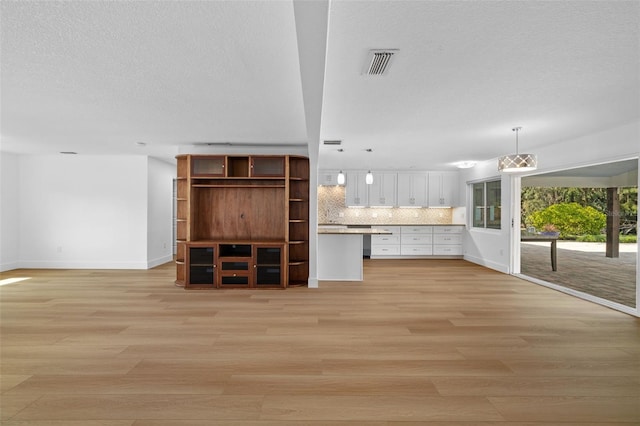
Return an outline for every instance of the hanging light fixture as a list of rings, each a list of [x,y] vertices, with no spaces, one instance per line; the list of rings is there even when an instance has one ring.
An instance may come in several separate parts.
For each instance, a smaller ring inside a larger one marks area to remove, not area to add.
[[[342,170],[340,170],[337,176],[337,181],[338,185],[344,185],[345,183],[345,176]]]
[[[512,130],[516,132],[516,153],[514,154],[502,156],[498,160],[498,170],[502,172],[520,172],[531,171],[537,169],[537,157],[533,154],[520,154],[518,151],[518,133],[523,127],[514,127]]]
[[[365,178],[365,182],[370,185],[373,184],[373,176],[370,170],[369,170],[366,175]]]
[[[373,175],[370,169],[366,174],[365,179],[366,184],[370,185],[373,184]],[[365,151],[371,153],[373,149],[369,148]]]

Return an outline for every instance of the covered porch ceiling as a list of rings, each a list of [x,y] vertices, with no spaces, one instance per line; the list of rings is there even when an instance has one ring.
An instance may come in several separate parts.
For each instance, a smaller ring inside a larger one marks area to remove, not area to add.
[[[571,187],[594,188],[625,187],[634,187],[638,186],[638,158],[633,159],[575,168],[531,176],[523,177],[521,181],[521,187]]]

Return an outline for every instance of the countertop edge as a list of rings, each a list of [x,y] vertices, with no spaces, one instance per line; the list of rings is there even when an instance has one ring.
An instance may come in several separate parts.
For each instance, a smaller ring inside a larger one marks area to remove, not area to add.
[[[375,227],[398,226],[459,226],[463,227],[467,225],[463,224],[432,224],[426,223],[414,224],[416,223],[410,224],[365,224],[367,223],[362,224],[358,224],[330,223],[319,223],[318,226],[332,226],[341,227],[339,226],[347,227],[352,226],[350,227],[367,226]]]
[[[377,235],[392,234],[392,232],[380,229],[370,228],[327,228],[323,229],[321,228],[317,230],[317,234],[349,235]]]

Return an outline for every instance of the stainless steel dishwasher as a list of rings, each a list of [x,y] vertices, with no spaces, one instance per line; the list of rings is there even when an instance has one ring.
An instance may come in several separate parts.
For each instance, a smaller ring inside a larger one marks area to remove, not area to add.
[[[365,259],[369,259],[371,255],[371,235],[367,234],[363,236],[363,258]],[[371,229],[371,225],[348,225],[347,228],[358,228]]]

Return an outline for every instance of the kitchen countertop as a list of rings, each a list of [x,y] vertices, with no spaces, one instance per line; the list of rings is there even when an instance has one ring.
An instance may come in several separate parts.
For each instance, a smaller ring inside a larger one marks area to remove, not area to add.
[[[355,224],[333,223],[321,223],[317,226],[323,226],[328,227],[332,226],[339,227],[347,227],[352,226],[350,227],[369,226],[373,227],[390,226],[465,226],[465,224],[440,224],[422,223],[416,224],[418,223],[404,224],[399,223],[379,224]],[[349,228],[352,229],[357,229],[355,228]]]
[[[338,225],[334,228],[329,227],[327,225],[323,225],[328,227],[319,228],[317,231],[318,234],[333,234],[337,235],[341,234],[346,235],[373,235],[392,234],[392,232],[374,228],[351,228],[337,227]]]

